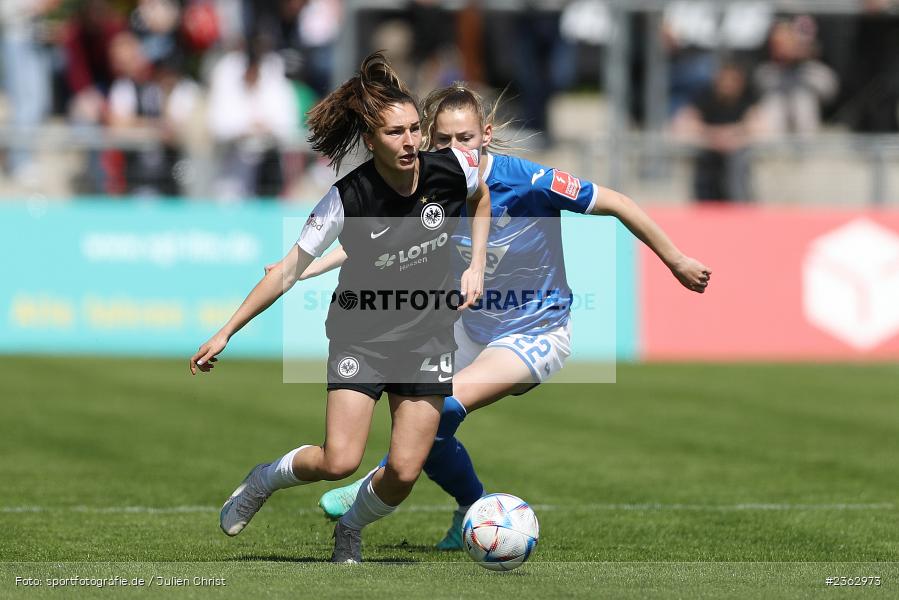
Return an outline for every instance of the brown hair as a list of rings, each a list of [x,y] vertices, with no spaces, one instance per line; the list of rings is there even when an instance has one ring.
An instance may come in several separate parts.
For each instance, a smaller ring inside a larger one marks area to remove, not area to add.
[[[493,125],[494,133],[488,149],[492,151],[508,151],[513,149],[510,142],[500,138],[497,134],[512,122],[508,121],[499,124],[495,123],[496,114],[506,90],[502,91],[494,103],[488,106],[479,93],[470,88],[463,82],[456,81],[451,85],[432,91],[423,102],[422,115],[423,148],[431,148],[436,130],[436,120],[438,115],[447,110],[469,109],[478,117],[479,126],[482,130],[487,124]]]
[[[365,57],[358,74],[332,92],[308,112],[309,141],[313,150],[322,154],[330,159],[330,165],[338,169],[343,159],[356,147],[362,134],[373,131],[383,123],[382,112],[391,105],[410,103],[417,108],[417,102],[407,87],[400,79],[385,57],[381,50]]]

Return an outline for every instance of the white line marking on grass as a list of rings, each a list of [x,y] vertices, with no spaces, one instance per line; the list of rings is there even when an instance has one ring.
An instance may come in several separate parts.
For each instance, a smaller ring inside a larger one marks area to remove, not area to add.
[[[97,514],[120,513],[153,514],[198,513],[216,512],[220,509],[209,506],[185,506],[163,507],[129,506],[113,506],[103,507],[78,505],[80,506],[22,506],[0,507],[0,513],[31,513],[54,512],[71,512]]]
[[[553,505],[532,505],[535,510],[587,510],[610,511],[754,511],[833,510],[840,511],[849,510],[890,510],[896,507],[891,503],[844,503],[822,504],[758,503],[742,503],[730,505],[680,504],[645,503],[635,503],[633,504],[583,504],[567,506]]]
[[[71,507],[70,510],[83,513],[128,513],[151,514],[195,513],[217,512],[221,509],[209,506],[189,506],[159,507],[131,506],[114,507],[102,507],[80,506]]]
[[[723,512],[750,511],[846,511],[893,510],[897,506],[892,503],[836,503],[830,504],[746,503],[726,505],[642,503],[626,504],[587,504],[566,505],[536,504],[532,506],[534,510],[542,512],[565,511],[647,511],[662,512],[666,511]],[[31,505],[29,506],[0,506],[0,513],[71,512],[93,514],[183,514],[219,512],[220,508],[213,506],[192,505],[165,507],[131,506],[43,506]],[[441,513],[454,510],[452,505],[412,505],[400,507],[404,512]],[[297,514],[322,514],[319,508],[302,508],[291,511]]]

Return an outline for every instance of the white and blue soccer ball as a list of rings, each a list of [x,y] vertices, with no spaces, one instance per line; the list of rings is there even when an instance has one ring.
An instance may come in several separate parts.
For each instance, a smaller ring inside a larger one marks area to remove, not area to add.
[[[536,515],[525,501],[515,496],[502,493],[494,493],[481,498],[472,505],[465,515],[463,523],[463,542],[471,558],[485,568],[496,571],[507,571],[517,568],[526,562],[537,545],[539,534],[539,525]]]

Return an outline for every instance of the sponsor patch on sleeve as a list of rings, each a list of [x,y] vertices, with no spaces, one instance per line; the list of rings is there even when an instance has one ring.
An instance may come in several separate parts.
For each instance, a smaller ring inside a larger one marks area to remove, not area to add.
[[[324,224],[324,220],[318,222],[315,212],[310,214],[310,215],[305,224],[306,227],[310,227],[320,231],[323,227]]]
[[[555,170],[553,173],[553,180],[551,186],[552,191],[562,196],[572,200],[576,200],[580,192],[581,186],[579,179],[566,172]]]
[[[460,150],[460,151],[466,159],[470,167],[477,167],[479,163],[479,154],[477,150]]]

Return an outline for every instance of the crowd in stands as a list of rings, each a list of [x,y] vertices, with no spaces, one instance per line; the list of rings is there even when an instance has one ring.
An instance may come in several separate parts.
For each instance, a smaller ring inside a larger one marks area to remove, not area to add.
[[[216,196],[223,198],[278,195],[284,188],[283,156],[301,135],[302,116],[330,86],[334,47],[341,21],[341,0],[3,0],[0,15],[3,63],[3,90],[9,106],[8,121],[17,135],[25,135],[50,118],[64,119],[74,128],[106,127],[121,140],[149,135],[157,142],[132,149],[90,151],[75,190],[90,193],[175,196],[182,193],[192,170],[185,154],[193,138],[204,138],[217,159]],[[39,177],[31,152],[26,147],[7,151],[5,169],[14,180]]]
[[[0,125],[23,137],[50,119],[64,120],[73,128],[106,127],[121,140],[152,134],[155,143],[88,152],[74,188],[79,193],[175,196],[184,194],[196,168],[190,157],[207,155],[215,170],[211,194],[222,199],[279,196],[306,171],[312,158],[302,152],[304,114],[333,84],[335,49],[347,11],[342,0],[1,0],[0,5],[0,68],[6,107]],[[864,133],[899,133],[899,1],[859,0],[859,13],[839,16],[780,15],[764,0],[721,4],[687,0],[669,3],[663,13],[661,31],[647,31],[635,12],[632,70],[641,69],[645,35],[659,35],[668,58],[668,108],[674,135],[696,147],[694,195],[697,199],[751,200],[750,149],[757,140],[783,136],[813,137],[827,121]],[[492,12],[476,1],[449,8],[437,0],[414,0],[390,10],[360,16],[360,52],[385,48],[400,73],[420,93],[460,78],[512,90],[514,116],[524,128],[547,132],[547,105],[555,93],[585,84],[583,62],[590,62],[612,36],[608,5],[600,0],[532,0],[521,12]],[[0,166],[8,178],[27,181],[41,175],[28,145],[13,145],[0,152]],[[592,65],[587,70],[594,86],[597,78]]]
[[[734,3],[725,9],[722,19],[718,11],[705,2],[675,2],[666,10],[663,29],[670,62],[670,107],[674,134],[698,148],[694,164],[693,196],[698,200],[748,201],[753,199],[749,151],[755,142],[791,136],[806,140],[820,131],[827,111],[854,131],[865,133],[899,133],[899,4],[893,0],[859,0],[859,15],[819,20],[809,15],[778,16],[763,2]],[[841,74],[836,67],[842,63],[846,67]]]

